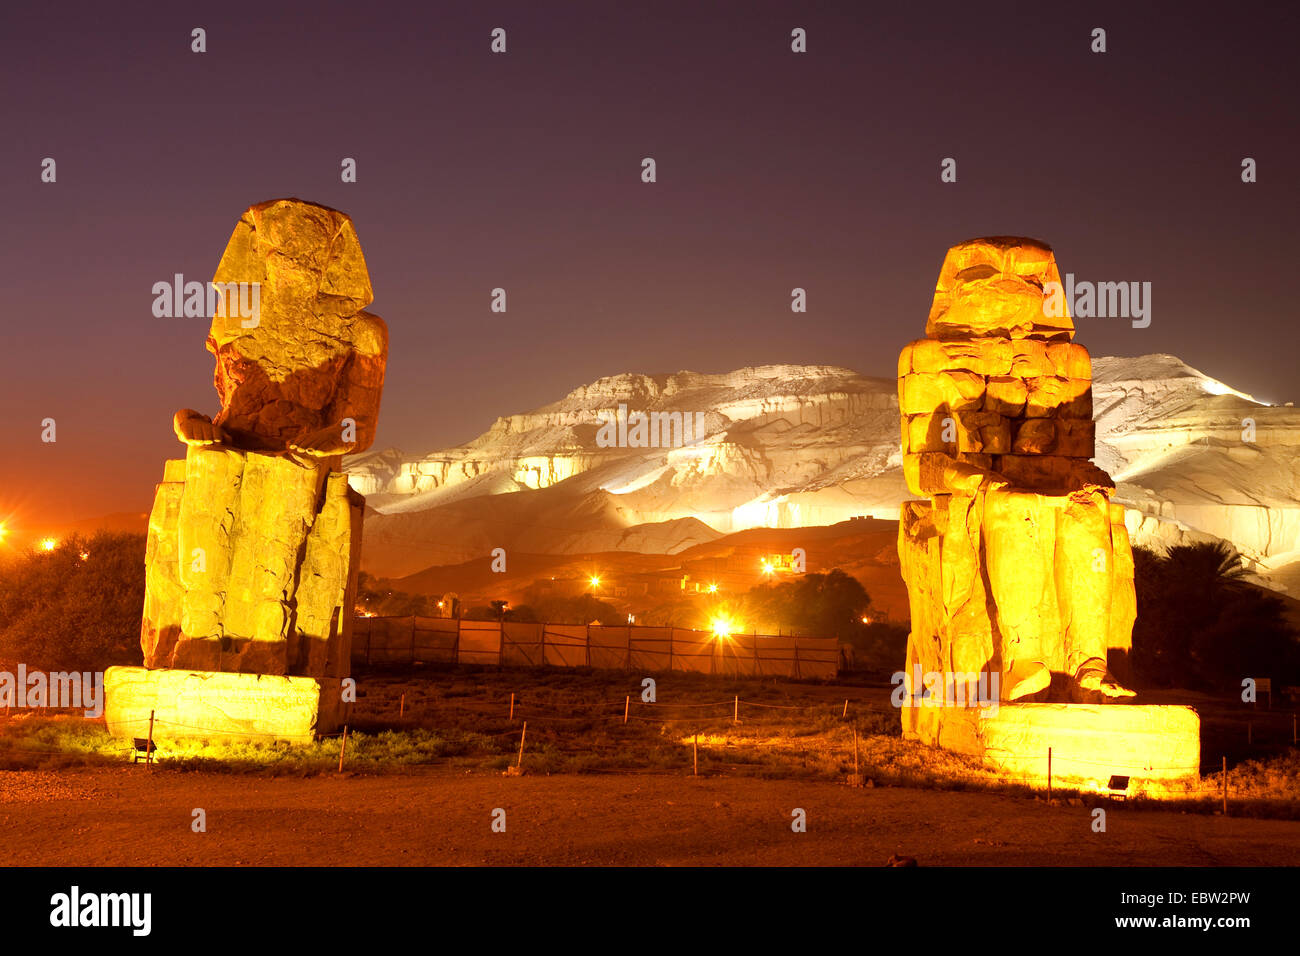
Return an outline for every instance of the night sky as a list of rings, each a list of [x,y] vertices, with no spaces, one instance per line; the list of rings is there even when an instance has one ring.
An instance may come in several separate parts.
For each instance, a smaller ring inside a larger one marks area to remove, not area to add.
[[[1126,319],[1079,319],[1079,340],[1096,355],[1166,352],[1269,402],[1297,400],[1300,155],[1296,14],[1226,3],[1213,14],[1182,3],[1145,11],[1105,3],[1066,13],[1049,4],[530,3],[193,4],[28,4],[3,12],[3,338],[0,347],[0,513],[13,528],[148,508],[165,458],[182,456],[169,424],[177,407],[217,411],[205,319],[155,319],[152,286],[177,274],[207,282],[239,215],[253,202],[291,195],[342,209],[354,218],[392,344],[377,444],[417,452],[471,439],[500,415],[529,410],[601,376],[624,372],[724,371],[761,363],[824,363],[890,377],[901,345],[921,335],[944,250],[970,236],[1019,233],[1051,242],[1062,270],[1087,280],[1152,282],[1152,325],[1135,330]],[[489,313],[490,289],[507,288],[509,312]],[[808,315],[790,313],[792,287],[808,289]],[[490,30],[506,28],[508,53],[490,53]],[[807,29],[808,53],[790,52],[792,28]],[[1242,158],[1258,160],[1258,183],[1241,183]],[[958,182],[940,183],[942,158],[957,159]],[[641,159],[655,157],[659,182],[641,183]],[[1106,28],[1108,53],[1090,52],[1092,28]],[[358,182],[340,182],[342,158],[357,159]],[[207,53],[190,52],[192,28],[207,30]],[[57,160],[57,183],[40,182],[42,158]],[[40,421],[57,420],[57,442],[42,443]]]

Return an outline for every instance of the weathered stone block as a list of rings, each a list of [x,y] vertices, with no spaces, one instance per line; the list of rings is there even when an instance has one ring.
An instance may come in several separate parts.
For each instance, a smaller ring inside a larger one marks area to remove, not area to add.
[[[334,733],[343,716],[341,680],[273,675],[133,667],[111,667],[105,673],[105,719],[109,732],[118,739],[147,738],[153,714],[153,740],[160,742],[188,739],[207,739],[217,741],[271,742],[277,740],[308,743],[318,734]]]
[[[1047,786],[1049,747],[1053,786],[1106,793],[1111,775],[1130,777],[1128,795],[1168,796],[1199,784],[1199,716],[1192,707],[1163,705],[1100,705],[1041,703],[1003,703],[995,708],[918,706],[903,708],[904,737],[979,758],[1012,780],[1039,787]]]
[[[1028,387],[1024,379],[1009,376],[991,376],[987,381],[984,404],[985,410],[1011,418],[1019,416],[1023,413],[1028,396]]]
[[[146,666],[324,677],[347,675],[363,499],[348,488],[346,476],[332,471],[322,462],[216,447],[190,447],[183,481],[161,483],[151,517],[146,570],[146,598],[141,637]]]
[[[935,373],[912,372],[900,380],[900,409],[904,415],[929,414],[941,411],[954,411],[962,409],[977,409],[982,402],[985,385],[984,377],[974,372],[958,371],[948,371]]]
[[[1017,423],[1012,444],[1012,452],[1017,455],[1050,455],[1056,450],[1057,440],[1057,425],[1052,419],[1042,418],[1030,418]]]

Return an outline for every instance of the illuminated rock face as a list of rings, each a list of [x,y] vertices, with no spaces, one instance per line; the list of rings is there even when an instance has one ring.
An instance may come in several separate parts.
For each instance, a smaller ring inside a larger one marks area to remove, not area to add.
[[[151,670],[133,667],[110,667],[105,673],[106,706],[104,716],[110,734],[120,738],[147,738],[152,724],[153,740],[165,750],[169,742],[198,737],[213,741],[266,742],[279,740],[308,744],[322,728],[338,725],[342,694],[339,680],[172,669]]]
[[[387,352],[387,332],[381,319],[363,311],[373,298],[365,264],[351,220],[342,213],[298,200],[279,200],[253,206],[240,218],[216,272],[227,305],[213,319],[206,347],[216,355],[215,382],[222,408],[213,418],[191,409],[177,411],[173,428],[188,448],[185,460],[168,461],[150,519],[142,642],[146,669],[172,668],[191,677],[158,680],[125,669],[115,682],[118,712],[134,712],[146,697],[182,724],[202,713],[287,714],[286,735],[299,738],[306,700],[320,732],[338,709],[316,706],[312,694],[285,677],[314,679],[322,688],[349,674],[350,635],[364,501],[338,469],[342,454],[367,449],[374,437]],[[201,705],[168,698],[204,686]],[[201,680],[212,673],[248,675],[250,680]],[[193,730],[232,732],[229,722]],[[232,702],[247,691],[247,707]]]
[[[382,319],[363,310],[373,299],[362,251],[350,218],[340,212],[297,200],[277,200],[252,206],[238,221],[212,282],[257,285],[258,316],[247,319],[227,293],[225,315],[214,315],[206,346],[216,357],[215,382],[222,408],[213,420],[186,408],[176,414],[177,436],[188,443],[206,443],[215,438],[239,449],[278,452],[289,450],[324,458],[363,451],[373,443],[387,354],[387,331]]]
[[[313,677],[346,677],[349,671],[349,640],[364,500],[347,486],[346,476],[329,470],[323,463],[215,447],[191,447],[185,460],[168,461],[150,518],[146,563],[146,601],[142,632],[145,666]]]
[[[1002,700],[1064,700],[1094,702],[1131,695],[1108,674],[1108,658],[1129,648],[1135,612],[1132,556],[1121,507],[1110,503],[1113,482],[1094,464],[1090,357],[1073,341],[1070,316],[1044,314],[1044,286],[1060,279],[1051,249],[1034,240],[999,237],[962,243],[949,251],[942,268],[925,338],[905,346],[898,362],[905,478],[911,491],[930,500],[905,502],[900,516],[899,554],[911,605],[912,629],[908,646],[907,673],[997,673]]]

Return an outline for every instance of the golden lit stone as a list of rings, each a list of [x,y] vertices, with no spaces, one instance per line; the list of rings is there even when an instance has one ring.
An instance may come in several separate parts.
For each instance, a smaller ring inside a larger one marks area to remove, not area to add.
[[[1136,613],[1133,560],[1122,507],[1109,501],[1114,482],[1091,462],[1095,436],[1091,404],[1091,365],[1086,349],[1073,343],[1070,319],[1042,316],[1042,287],[1059,278],[1051,250],[1040,242],[999,237],[954,246],[944,261],[925,338],[908,344],[898,362],[904,474],[910,489],[929,500],[905,502],[900,513],[898,549],[911,612],[902,719],[905,736],[984,758],[1012,778],[1033,784],[1046,782],[1048,748],[1053,752],[1052,775],[1060,785],[1103,790],[1112,774],[1134,779],[1129,792],[1166,793],[1196,779],[1199,767],[1199,720],[1191,707],[1094,706],[1132,696],[1107,669],[1125,662]],[[943,679],[982,681],[985,697],[974,706],[943,684]]]
[[[1131,778],[1125,794],[1158,797],[1185,794],[1199,782],[1200,758],[1199,717],[1192,707],[1166,705],[1114,706],[1078,704],[1018,703],[989,708],[915,707],[904,709],[905,719],[912,724],[909,736],[952,751],[978,757],[1010,779],[1042,788],[1048,782],[1048,753],[1051,749],[1051,781],[1056,788],[1105,793],[1112,775]]]
[[[1041,288],[1059,275],[1049,246],[1034,241],[999,237],[963,243],[949,251],[940,275],[926,338],[909,343],[899,364],[905,477],[913,492],[931,497],[930,509],[906,509],[900,525],[900,553],[908,586],[939,606],[918,618],[930,622],[930,633],[913,628],[912,643],[938,649],[939,660],[970,659],[981,673],[994,668],[1006,677],[1001,687],[1008,700],[1050,693],[1050,675],[1059,675],[1057,694],[1084,699],[1098,696],[1094,673],[1105,670],[1112,643],[1126,649],[1128,637],[1116,633],[1128,610],[1110,608],[1117,592],[1124,606],[1132,586],[1116,575],[1132,565],[1127,536],[1115,534],[1108,497],[1112,482],[1089,461],[1095,448],[1087,349],[1071,342],[1072,323],[1043,316]],[[1103,693],[1128,693],[1105,677]],[[973,654],[964,643],[972,640],[983,650]]]
[[[310,743],[318,731],[338,724],[343,706],[340,681],[281,676],[172,669],[152,670],[140,667],[111,667],[105,673],[105,722],[110,733],[117,738],[148,738],[152,718],[153,739],[165,747],[168,742],[195,738],[244,743],[267,743],[277,740]]]
[[[1055,317],[1043,314],[1044,289],[1050,283],[1060,284],[1060,276],[1050,247],[1034,240],[1012,237],[993,237],[969,241],[950,248],[942,266],[926,331],[927,337],[933,339],[962,339],[978,336],[1002,336],[1017,338],[1033,335],[1067,340],[1073,337],[1074,327],[1068,313]]]
[[[350,489],[339,467],[342,454],[367,449],[374,439],[387,353],[387,331],[381,319],[364,311],[373,298],[364,258],[350,217],[325,207],[290,198],[254,205],[239,219],[213,279],[223,293],[206,345],[216,358],[215,383],[222,407],[212,418],[189,408],[175,413],[174,430],[188,447],[185,460],[167,462],[150,517],[141,641],[146,669],[122,669],[109,694],[110,707],[139,710],[144,699],[201,737],[248,725],[292,739],[329,729],[338,707],[320,705],[322,691],[349,674],[352,609],[358,569],[363,498]]]

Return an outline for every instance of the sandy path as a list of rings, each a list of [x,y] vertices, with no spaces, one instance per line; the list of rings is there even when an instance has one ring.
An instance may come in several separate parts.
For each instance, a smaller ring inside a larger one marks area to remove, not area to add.
[[[881,864],[894,851],[915,857],[924,865],[1300,865],[1300,822],[1239,819],[1112,808],[1105,834],[1092,833],[1090,810],[993,795],[884,788],[853,790],[829,783],[716,777],[632,776],[508,777],[438,771],[403,776],[284,778],[148,771],[135,767],[0,775],[0,863],[33,865],[437,865],[514,864],[735,865]],[[791,810],[798,806],[807,811],[807,833],[791,832]],[[207,833],[191,832],[192,809],[207,811]],[[491,832],[492,810],[506,810],[506,833]]]

